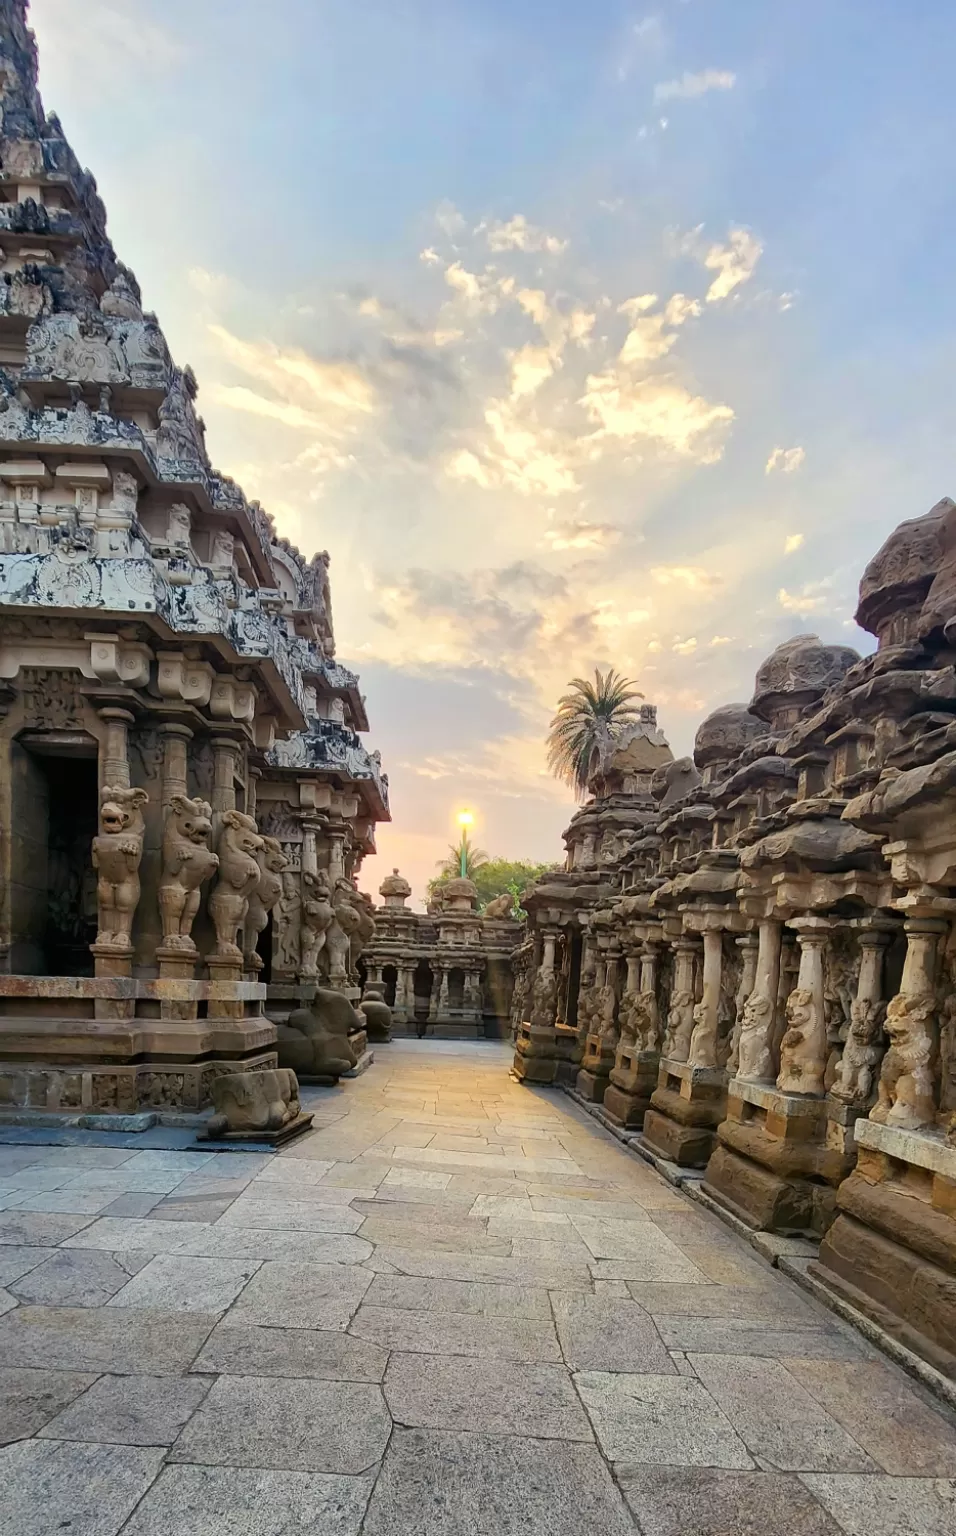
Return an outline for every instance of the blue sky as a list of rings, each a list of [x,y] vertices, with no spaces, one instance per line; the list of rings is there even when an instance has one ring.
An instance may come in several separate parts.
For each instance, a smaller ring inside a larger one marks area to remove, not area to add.
[[[554,858],[573,805],[546,773],[542,736],[561,685],[580,670],[613,663],[638,680],[679,752],[709,708],[749,696],[757,663],[782,637],[805,630],[866,648],[852,621],[858,575],[889,529],[951,492],[952,388],[956,9],[940,0],[669,0],[661,5],[542,0],[273,0],[33,0],[43,93],[106,196],[114,244],[137,273],[179,359],[196,367],[211,453],[306,551],[330,549],[339,655],[363,673],[373,730],[392,780],[394,815],[364,884],[398,862],[419,892],[451,835],[457,807],[473,805],[481,844],[501,855]]]

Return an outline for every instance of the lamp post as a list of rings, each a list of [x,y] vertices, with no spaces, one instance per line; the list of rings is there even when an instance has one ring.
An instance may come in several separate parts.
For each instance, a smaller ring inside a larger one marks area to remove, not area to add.
[[[460,872],[461,878],[467,878],[467,869],[468,837],[467,828],[473,824],[474,820],[473,814],[469,811],[463,810],[457,814],[457,822],[461,828],[460,857]]]

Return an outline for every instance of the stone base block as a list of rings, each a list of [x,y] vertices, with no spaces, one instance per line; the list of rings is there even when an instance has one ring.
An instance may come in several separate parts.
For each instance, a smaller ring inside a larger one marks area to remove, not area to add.
[[[558,1064],[555,1057],[525,1056],[516,1051],[512,1068],[513,1075],[519,1080],[531,1083],[553,1084],[555,1075]]]
[[[640,1130],[644,1123],[644,1119],[650,1102],[649,1091],[628,1092],[618,1086],[613,1082],[609,1082],[603,1101],[603,1108],[608,1119],[614,1124],[627,1129]]]
[[[684,1124],[652,1107],[647,1110],[643,1123],[643,1139],[648,1148],[658,1155],[685,1168],[701,1168],[706,1166],[715,1147],[715,1133],[707,1127]]]
[[[127,1115],[153,1110],[202,1111],[212,1103],[212,1084],[217,1076],[250,1071],[275,1069],[279,1062],[273,1049],[240,1059],[222,1059],[186,1062],[147,1061],[133,1064],[59,1065],[45,1061],[36,1062],[0,1061],[0,1109],[32,1109],[45,1113]]]
[[[645,1143],[652,1151],[682,1167],[705,1168],[716,1144],[716,1128],[723,1121],[726,1111],[726,1074],[719,1069],[698,1067],[665,1059],[660,1062],[657,1087],[651,1096],[649,1109],[643,1128]]]
[[[603,1103],[609,1083],[609,1071],[601,1073],[582,1068],[578,1071],[575,1083],[575,1089],[582,1099],[590,1103]]]
[[[576,1086],[577,1077],[580,1069],[578,1064],[572,1061],[558,1060],[555,1065],[555,1072],[553,1080],[556,1087],[574,1090]]]
[[[197,1133],[197,1142],[216,1143],[244,1144],[252,1147],[266,1145],[277,1148],[298,1137],[310,1128],[314,1117],[311,1112],[301,1112],[296,1119],[275,1131],[230,1131],[217,1135],[206,1132]]]
[[[536,1025],[526,1021],[519,1026],[512,1071],[515,1077],[523,1081],[547,1083],[553,1083],[558,1059],[555,1031],[553,1027]]]
[[[907,1246],[840,1211],[823,1240],[818,1262],[810,1266],[810,1273],[879,1324],[885,1331],[950,1377],[956,1380],[956,1282],[952,1270],[948,1272]]]
[[[893,1335],[945,1373],[956,1376],[956,1148],[946,1143],[940,1131],[911,1132],[861,1119],[857,1125],[858,1165],[837,1193],[838,1214],[821,1246],[817,1278],[839,1291]]]
[[[721,1135],[708,1163],[702,1187],[706,1193],[753,1229],[786,1233],[823,1232],[833,1218],[836,1192],[830,1186],[796,1178],[782,1178],[767,1168],[725,1145],[721,1128]]]

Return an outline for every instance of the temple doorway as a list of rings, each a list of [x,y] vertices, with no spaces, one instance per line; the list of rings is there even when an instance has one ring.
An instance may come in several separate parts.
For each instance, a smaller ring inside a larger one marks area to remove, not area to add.
[[[94,964],[90,948],[97,934],[96,879],[92,864],[92,842],[98,831],[98,788],[97,747],[92,738],[81,738],[78,751],[64,754],[38,733],[37,738],[21,738],[12,745],[11,951],[10,966],[15,974],[93,975]]]
[[[386,965],[382,972],[382,983],[384,990],[384,1000],[389,1007],[394,1007],[395,1003],[398,975],[397,968],[392,965]]]
[[[414,1003],[413,1010],[416,1021],[421,1022],[427,1021],[430,1008],[433,983],[434,978],[431,967],[427,960],[422,959],[417,963],[414,974]]]
[[[455,967],[448,972],[448,1005],[450,1009],[461,1010],[464,1005],[464,972],[461,968]]]

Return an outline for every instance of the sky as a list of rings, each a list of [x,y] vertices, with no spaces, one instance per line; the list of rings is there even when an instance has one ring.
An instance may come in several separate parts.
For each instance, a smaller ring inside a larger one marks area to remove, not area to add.
[[[376,747],[390,776],[393,815],[360,882],[371,891],[398,864],[420,898],[465,805],[474,811],[476,841],[495,856],[556,862],[574,800],[547,772],[543,736],[568,679],[611,664],[638,683],[679,756],[710,709],[750,697],[757,664],[793,633],[872,649],[853,621],[859,574],[891,529],[954,491],[953,282],[956,8],[946,0],[677,0],[635,5],[613,0],[103,0],[32,0],[43,94],[107,201],[111,236],[162,324],[178,361],[194,365],[212,460],[258,498],[305,553],[329,549],[338,657],[361,673]]]

